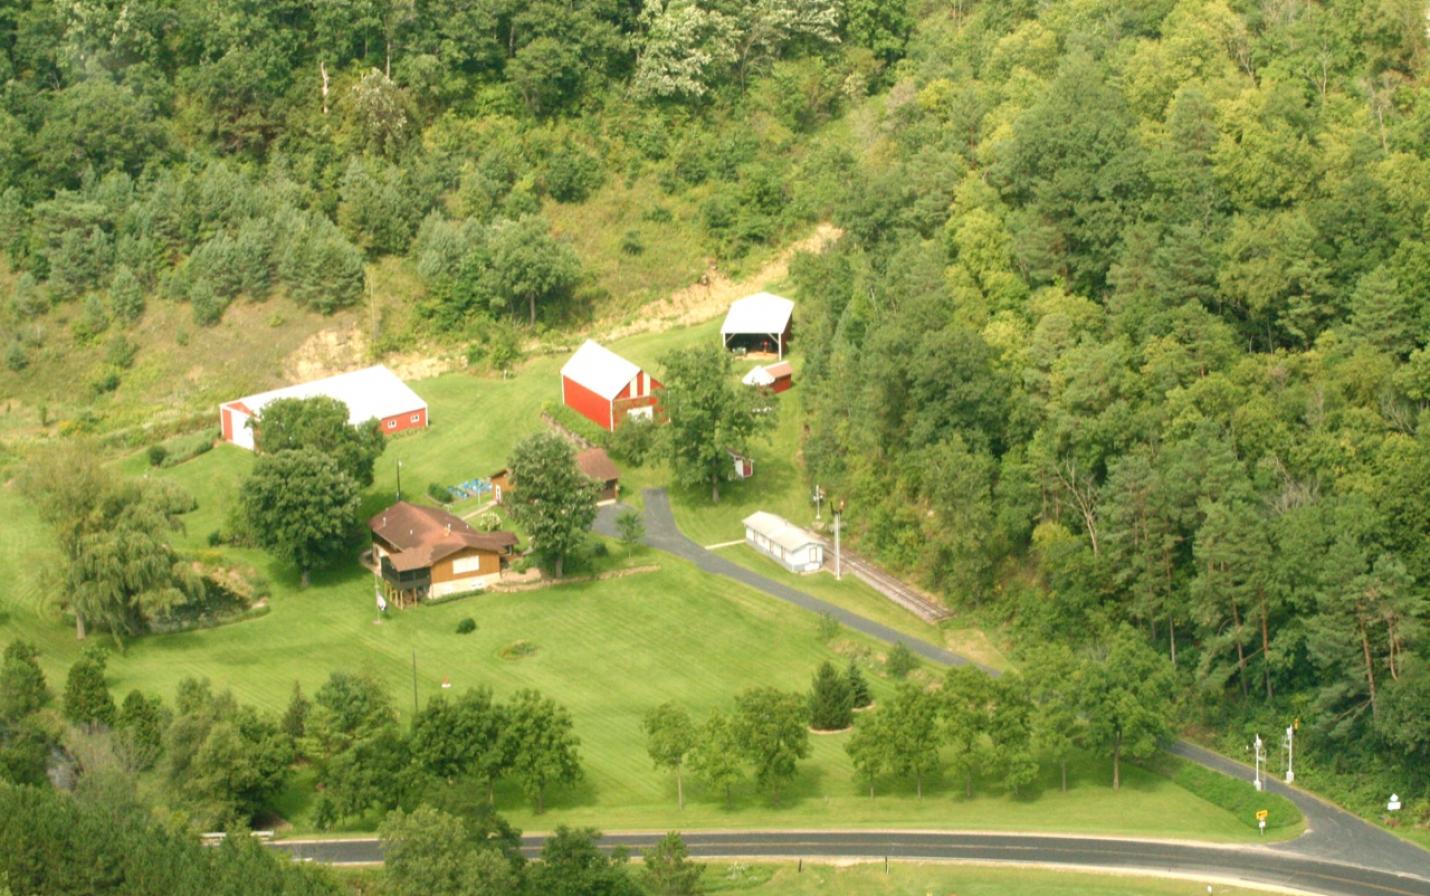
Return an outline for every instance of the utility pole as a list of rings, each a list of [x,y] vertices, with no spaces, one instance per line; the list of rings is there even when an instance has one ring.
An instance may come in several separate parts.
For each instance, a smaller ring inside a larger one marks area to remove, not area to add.
[[[845,505],[842,499],[836,508],[833,508],[834,526],[834,536],[836,580],[842,580],[842,564],[840,535],[842,514]]]
[[[1287,783],[1294,783],[1295,776],[1293,767],[1295,726],[1294,724],[1286,728],[1287,767],[1285,777]]]
[[[402,461],[398,458],[396,461],[396,500],[401,502],[401,487],[400,474],[402,466]]]
[[[415,719],[418,711],[417,674],[417,663],[415,650],[415,646],[412,650],[412,678],[413,700],[413,711]]]
[[[816,505],[816,521],[821,520],[821,515],[822,503],[825,498],[824,490],[817,484],[815,484],[812,500]]]
[[[1255,737],[1253,747],[1255,759],[1254,786],[1257,791],[1263,791],[1264,785],[1261,768],[1265,758],[1264,745],[1263,741],[1258,734]]]

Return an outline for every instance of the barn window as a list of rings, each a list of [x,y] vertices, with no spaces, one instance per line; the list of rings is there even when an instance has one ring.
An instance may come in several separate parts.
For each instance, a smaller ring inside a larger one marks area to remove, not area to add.
[[[420,422],[420,414],[413,414],[410,418],[410,422],[415,424]]]
[[[387,429],[395,429],[398,423],[394,420],[387,420]]]

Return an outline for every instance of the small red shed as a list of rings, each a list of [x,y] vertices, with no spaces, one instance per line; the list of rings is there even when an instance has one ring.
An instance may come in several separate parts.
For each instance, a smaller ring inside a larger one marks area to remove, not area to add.
[[[663,388],[661,384],[635,364],[591,340],[587,340],[561,369],[562,402],[607,431],[612,431],[626,417],[653,419],[658,405],[658,392]]]
[[[741,381],[746,385],[756,387],[767,387],[774,393],[780,393],[789,389],[793,384],[792,377],[793,373],[792,366],[789,361],[782,361],[777,363],[753,368]]]

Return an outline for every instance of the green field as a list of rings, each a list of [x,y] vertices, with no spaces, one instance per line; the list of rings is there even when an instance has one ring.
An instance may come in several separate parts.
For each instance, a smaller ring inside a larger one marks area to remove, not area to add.
[[[706,874],[710,893],[793,896],[834,893],[856,896],[1003,896],[1205,896],[1206,881],[1097,873],[1066,869],[1012,868],[971,864],[894,863],[886,873],[882,864],[823,865],[786,866],[712,864]],[[1213,885],[1215,896],[1246,896],[1267,892],[1243,887]]]
[[[803,690],[819,662],[866,656],[877,697],[891,686],[877,675],[881,646],[846,632],[823,643],[815,616],[724,580],[705,576],[686,563],[645,549],[628,559],[618,546],[606,563],[659,564],[656,572],[514,594],[480,596],[376,619],[371,581],[354,563],[316,574],[311,589],[298,590],[296,571],[256,551],[224,549],[226,559],[251,565],[270,582],[272,596],[267,614],[220,628],[134,640],[110,661],[111,685],[119,695],[134,687],[170,698],[181,677],[199,676],[270,712],[282,710],[295,680],[311,695],[333,669],[364,670],[385,683],[404,715],[412,709],[415,656],[417,700],[439,693],[444,679],[456,689],[489,684],[499,695],[534,686],[572,709],[587,777],[572,791],[553,795],[550,812],[535,817],[515,792],[499,792],[500,807],[522,828],[548,828],[565,823],[607,828],[879,825],[1072,831],[1251,840],[1250,826],[1160,777],[1132,769],[1120,794],[1108,789],[1106,762],[1088,757],[1075,765],[1070,792],[1058,793],[1050,768],[1038,799],[1011,799],[991,790],[965,801],[956,785],[934,783],[920,801],[906,782],[881,781],[879,798],[870,800],[854,779],[840,735],[814,737],[814,751],[778,808],[747,784],[737,788],[732,809],[694,786],[685,812],[675,810],[673,780],[651,768],[638,723],[642,712],[665,700],[679,700],[698,716],[730,704],[739,690],[760,684]],[[539,426],[538,409],[556,395],[563,354],[533,359],[512,379],[451,374],[412,384],[430,404],[432,429],[392,440],[363,508],[375,513],[394,491],[398,459],[407,496],[420,495],[429,481],[451,483],[488,473],[503,464],[514,442]],[[22,636],[38,642],[46,674],[57,684],[78,651],[71,630],[45,606],[48,535],[12,484],[0,488],[1,574],[5,583],[0,639]],[[679,522],[697,540],[739,537],[738,519],[756,506],[807,518],[802,479],[793,460],[799,420],[791,392],[775,440],[754,479],[730,490],[726,501],[713,509],[694,494],[676,493]],[[177,466],[152,472],[139,453],[120,462],[127,475],[160,475],[185,485],[199,501],[177,541],[186,549],[206,550],[208,533],[221,527],[253,455],[228,445]],[[933,642],[947,643],[968,633],[938,630],[901,613],[859,582],[787,575],[759,557],[734,546],[735,560]],[[673,333],[639,335],[615,347],[646,366],[672,347],[715,337],[713,323]],[[312,791],[301,773],[277,807],[301,831],[307,826]],[[500,649],[519,639],[536,644],[535,656],[502,660]],[[659,467],[628,475],[629,486],[664,483]],[[479,626],[473,635],[455,635],[455,622],[469,615]],[[376,818],[350,821],[350,829],[372,828]]]

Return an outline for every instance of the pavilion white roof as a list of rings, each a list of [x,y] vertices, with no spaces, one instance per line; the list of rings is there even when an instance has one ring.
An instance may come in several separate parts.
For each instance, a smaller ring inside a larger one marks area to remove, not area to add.
[[[790,321],[794,307],[794,301],[766,292],[761,292],[737,300],[731,304],[721,329],[722,335],[745,334],[773,335],[783,333]]]

